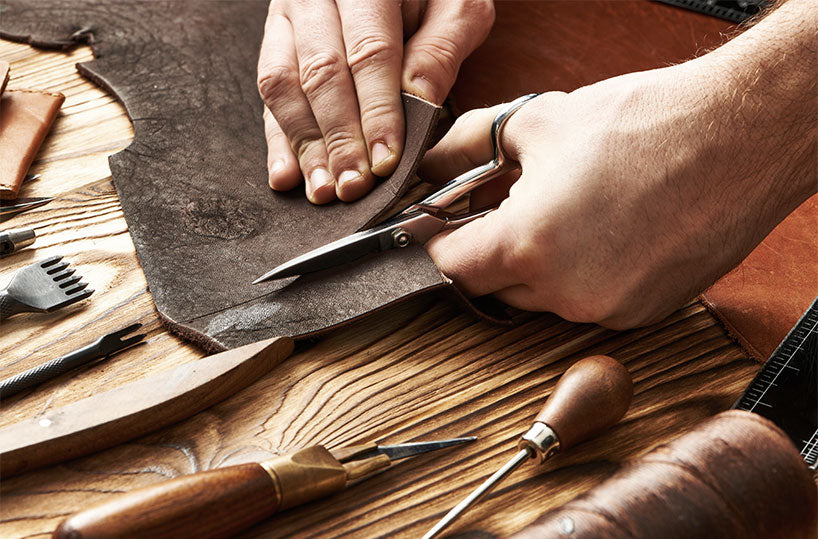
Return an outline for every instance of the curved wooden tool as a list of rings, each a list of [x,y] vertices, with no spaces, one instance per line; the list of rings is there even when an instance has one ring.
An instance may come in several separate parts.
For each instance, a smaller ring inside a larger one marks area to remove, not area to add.
[[[285,337],[276,337],[204,358],[73,403],[40,416],[25,420],[0,430],[0,476],[5,478],[51,464],[79,457],[126,441],[186,418],[236,393],[256,380],[288,357],[294,348],[292,340]]]

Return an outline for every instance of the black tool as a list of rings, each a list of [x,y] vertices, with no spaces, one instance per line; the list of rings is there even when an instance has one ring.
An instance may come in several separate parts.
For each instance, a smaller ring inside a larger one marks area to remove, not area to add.
[[[657,0],[660,2],[683,8],[724,19],[736,23],[740,23],[757,14],[764,8],[770,4],[770,0]]]
[[[82,282],[80,275],[74,275],[75,271],[68,262],[61,262],[62,257],[54,256],[28,266],[18,271],[4,290],[0,290],[0,322],[16,314],[28,312],[50,312],[67,306],[89,297],[95,291],[87,288],[87,283]]]
[[[34,243],[37,235],[33,229],[22,228],[20,229],[13,229],[5,231],[0,231],[0,257],[8,255]]]
[[[124,339],[126,335],[133,332],[142,327],[141,323],[137,323],[101,337],[92,343],[66,355],[47,362],[18,374],[0,381],[0,398],[7,398],[33,386],[54,378],[76,367],[83,365],[100,358],[107,357],[142,342],[146,334],[140,334]]]
[[[39,198],[21,198],[10,200],[0,200],[0,220],[4,220],[12,216],[22,212],[42,206],[55,199],[52,197],[41,197]]]
[[[818,297],[808,309],[773,353],[736,403],[733,408],[754,412],[771,420],[790,436],[809,467],[815,470],[818,457]]]

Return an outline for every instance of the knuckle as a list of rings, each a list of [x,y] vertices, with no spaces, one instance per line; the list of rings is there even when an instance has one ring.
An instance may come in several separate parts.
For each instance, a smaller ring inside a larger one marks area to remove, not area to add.
[[[261,71],[257,82],[260,95],[263,101],[267,103],[278,95],[297,86],[298,82],[295,72],[290,66],[280,65],[276,65],[265,68]]]
[[[306,136],[302,135],[291,138],[290,142],[300,164],[302,164],[302,168],[307,167],[311,163],[316,162],[322,153],[321,150],[322,139],[311,136]]]
[[[376,67],[380,65],[388,63],[397,57],[397,49],[383,36],[367,36],[351,44],[347,53],[347,63],[353,75],[370,67]]]
[[[301,86],[308,95],[313,94],[328,86],[346,67],[340,54],[330,51],[322,51],[307,58],[302,62],[299,68],[299,78]]]
[[[357,139],[348,131],[341,129],[333,129],[324,134],[324,142],[328,152],[335,159],[343,159],[353,157],[357,152],[359,145]]]
[[[459,66],[458,46],[449,38],[445,36],[429,36],[423,41],[415,44],[416,58],[415,71],[419,74],[426,74],[430,72],[435,72],[442,73],[448,79],[454,80],[456,76]]]

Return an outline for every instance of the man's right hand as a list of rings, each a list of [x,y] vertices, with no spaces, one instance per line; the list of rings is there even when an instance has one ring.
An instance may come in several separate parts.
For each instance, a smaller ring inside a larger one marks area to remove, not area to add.
[[[268,153],[269,185],[277,191],[296,188],[305,179],[308,200],[319,205],[337,198],[349,202],[365,195],[374,186],[375,176],[389,175],[396,167],[404,146],[404,123],[400,89],[440,105],[453,84],[462,61],[485,39],[494,19],[492,0],[430,0],[424,1],[366,0],[271,0],[258,67],[258,87],[266,108],[264,114]]]

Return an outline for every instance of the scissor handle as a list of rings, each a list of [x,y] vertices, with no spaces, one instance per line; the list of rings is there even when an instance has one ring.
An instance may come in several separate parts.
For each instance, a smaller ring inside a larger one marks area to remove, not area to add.
[[[500,142],[504,127],[508,119],[525,103],[539,95],[540,94],[532,93],[520,97],[502,107],[493,120],[491,130],[491,137],[494,157],[491,161],[464,173],[445,184],[442,188],[423,200],[411,206],[401,213],[405,214],[423,209],[435,209],[440,210],[445,208],[464,195],[481,185],[508,171],[511,167],[507,166],[507,161]]]

